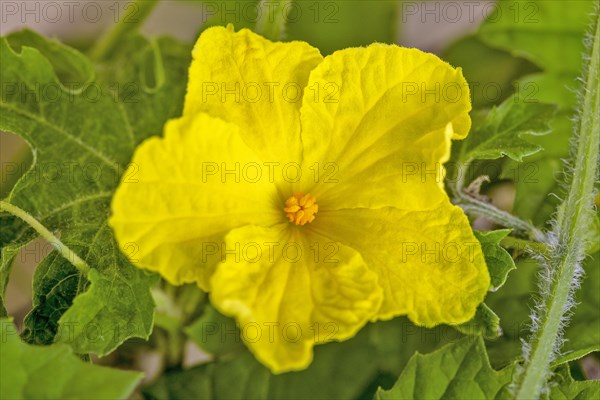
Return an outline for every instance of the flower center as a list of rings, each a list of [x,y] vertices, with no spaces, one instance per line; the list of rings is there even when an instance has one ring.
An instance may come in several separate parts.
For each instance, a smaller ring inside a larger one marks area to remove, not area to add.
[[[305,194],[298,192],[286,200],[284,210],[287,214],[289,221],[294,223],[297,225],[305,225],[306,223],[310,223],[315,219],[315,215],[318,211],[319,207],[316,203],[316,198],[310,194],[303,195]]]

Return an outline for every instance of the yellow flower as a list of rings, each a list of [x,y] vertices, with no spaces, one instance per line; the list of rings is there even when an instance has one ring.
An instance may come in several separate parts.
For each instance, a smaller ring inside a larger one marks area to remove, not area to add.
[[[140,145],[113,199],[110,223],[123,250],[131,254],[137,266],[158,272],[174,286],[194,282],[209,293],[215,308],[236,319],[249,350],[275,373],[305,368],[311,361],[314,344],[351,338],[366,322],[407,315],[416,325],[459,324],[472,318],[491,283],[481,250],[462,211],[451,204],[443,188],[443,163],[449,159],[451,139],[465,138],[470,127],[468,90],[461,71],[422,51],[381,44],[343,50],[325,58],[305,42],[273,43],[247,30],[238,31],[217,27],[204,31],[194,48],[183,117],[166,123],[164,138],[154,137]]]

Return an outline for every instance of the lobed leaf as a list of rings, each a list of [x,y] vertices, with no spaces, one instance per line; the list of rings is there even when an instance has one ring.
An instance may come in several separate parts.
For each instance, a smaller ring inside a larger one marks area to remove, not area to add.
[[[600,381],[598,380],[575,381],[571,375],[568,366],[564,366],[558,370],[556,374],[553,377],[553,382],[551,383],[549,397],[550,400],[571,400],[594,399],[600,398]]]
[[[58,344],[47,346],[32,346],[20,341],[15,325],[9,320],[0,318],[0,334],[2,338],[2,357],[0,357],[0,398],[11,399],[127,399],[143,376],[140,372],[120,371],[83,362],[75,356],[69,346]]]
[[[499,371],[493,370],[489,363],[482,338],[478,336],[465,338],[457,342],[446,346],[430,354],[422,355],[417,353],[413,356],[393,387],[389,390],[379,390],[374,399],[442,399],[453,398],[476,399],[494,399],[502,393],[506,394],[505,387],[510,381],[512,373],[512,367]]]
[[[416,354],[412,357],[393,387],[388,390],[379,389],[374,398],[379,400],[390,399],[398,400],[403,399],[460,399],[485,400],[509,398],[508,386],[515,369],[514,365],[510,365],[499,371],[494,370],[490,365],[482,337],[477,336],[464,338],[429,354]],[[553,378],[548,399],[553,400],[562,400],[587,399],[597,398],[600,393],[600,381],[574,381],[570,375],[568,365],[559,369]]]
[[[45,276],[37,283],[36,307],[26,323],[31,329],[48,323],[50,336],[56,325],[65,332],[58,340],[72,345],[78,352],[105,355],[129,337],[148,338],[153,322],[153,302],[149,289],[156,279],[134,267],[127,259],[135,256],[135,242],[129,255],[121,254],[107,223],[110,211],[110,199],[137,144],[149,136],[162,133],[163,122],[181,112],[190,48],[167,38],[151,43],[137,36],[127,38],[115,56],[98,68],[102,71],[96,81],[90,61],[77,51],[28,31],[1,38],[0,49],[3,65],[1,76],[3,82],[0,109],[0,129],[18,134],[27,141],[34,155],[34,165],[15,185],[7,201],[25,210],[49,229],[57,232],[61,240],[93,268],[88,277],[90,284],[88,290],[78,296],[69,308],[64,307],[72,299],[73,291],[53,291],[51,287],[56,274]],[[30,232],[12,236],[9,247],[3,249],[3,272],[13,252],[34,237]],[[51,338],[43,337],[41,342],[49,342]],[[77,71],[75,75],[63,71]]]
[[[524,157],[534,154],[540,151],[542,147],[525,139],[524,136],[533,135],[544,135],[550,132],[549,122],[555,111],[555,106],[542,103],[527,103],[520,101],[515,97],[511,97],[503,102],[500,106],[492,108],[482,123],[474,129],[462,144],[460,150],[460,161],[467,162],[473,160],[497,159],[505,155],[516,161],[522,161]]]

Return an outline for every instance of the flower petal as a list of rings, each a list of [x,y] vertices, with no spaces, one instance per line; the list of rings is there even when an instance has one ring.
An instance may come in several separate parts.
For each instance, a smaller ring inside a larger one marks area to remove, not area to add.
[[[398,315],[407,315],[417,325],[431,326],[443,323],[455,324],[464,322],[472,318],[477,307],[482,301],[490,285],[490,279],[480,245],[472,232],[467,219],[461,209],[445,201],[435,209],[424,211],[404,211],[389,207],[375,210],[363,209],[351,209],[321,212],[311,228],[333,240],[338,240],[360,252],[367,265],[379,274],[379,282],[384,290],[384,300],[376,319],[388,319]]]
[[[406,209],[428,209],[444,198],[444,193],[431,187],[442,187],[444,171],[442,165],[449,157],[451,138],[463,138],[471,125],[468,114],[470,107],[469,91],[460,69],[455,69],[435,56],[416,49],[403,48],[393,45],[374,44],[366,48],[355,48],[339,51],[328,57],[312,71],[307,87],[315,89],[305,93],[301,114],[304,151],[303,170],[319,168],[337,172],[336,176],[326,176],[340,181],[336,184],[326,184],[326,179],[310,191],[323,204],[323,208],[336,209],[359,207],[373,208],[391,206]],[[315,90],[320,90],[320,97],[314,97]],[[334,167],[327,167],[328,163],[334,163]]]
[[[154,137],[147,140],[138,147],[112,202],[112,215],[109,222],[123,251],[137,264],[148,269],[160,272],[163,277],[173,284],[196,282],[204,289],[208,289],[208,279],[219,258],[212,247],[202,244],[218,242],[231,229],[251,223],[270,225],[285,220],[275,186],[264,176],[256,182],[240,178],[246,165],[261,165],[258,156],[243,142],[236,126],[203,113],[170,121],[165,125],[165,138]]]
[[[193,50],[193,61],[190,68],[188,90],[185,102],[184,115],[203,112],[236,124],[243,130],[243,136],[249,146],[260,153],[266,162],[298,162],[301,153],[299,109],[302,101],[302,91],[306,85],[310,71],[323,60],[319,51],[304,42],[274,43],[246,29],[235,32],[231,28],[212,27],[202,33]]]
[[[245,342],[258,359],[276,373],[306,368],[312,359],[312,348],[315,343],[346,339],[354,335],[378,310],[382,300],[382,291],[377,282],[376,274],[368,270],[359,254],[347,246],[325,241],[317,236],[306,238],[288,224],[280,224],[270,228],[264,228],[249,226],[233,230],[226,236],[227,259],[218,266],[211,282],[212,289],[211,302],[224,314],[236,317]]]

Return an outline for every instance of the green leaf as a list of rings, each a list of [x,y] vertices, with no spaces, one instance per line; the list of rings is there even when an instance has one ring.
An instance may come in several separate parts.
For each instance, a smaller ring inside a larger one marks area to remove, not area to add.
[[[188,67],[191,61],[191,46],[182,44],[171,38],[166,37],[150,40],[138,35],[133,35],[121,41],[120,46],[112,53],[112,57],[101,64],[98,74],[98,81],[111,91],[118,106],[126,116],[136,146],[148,137],[162,134],[164,123],[169,119],[181,115],[187,82]]]
[[[411,359],[393,387],[389,390],[378,389],[375,399],[413,399],[417,400],[424,399],[488,399],[509,398],[508,385],[514,370],[514,365],[508,366],[499,371],[494,370],[490,365],[482,337],[468,337],[445,346],[434,352],[424,355],[416,353]],[[575,381],[570,377],[568,366],[559,369],[553,377],[550,387],[549,400],[596,399],[600,393],[600,381]]]
[[[478,306],[475,315],[473,319],[465,323],[454,326],[458,331],[467,335],[481,335],[487,339],[494,339],[502,334],[499,317],[484,303],[483,303]]]
[[[556,109],[554,105],[539,103],[526,103],[521,101],[516,97],[511,97],[503,102],[500,106],[493,108],[487,115],[481,125],[475,127],[460,147],[460,161],[466,162],[477,159],[482,160],[499,158],[505,155],[516,161],[522,161],[524,157],[537,153],[542,147],[527,140],[524,136],[539,135],[546,135],[550,130],[549,122]]]
[[[595,399],[600,398],[600,381],[596,380],[576,381],[572,379],[568,366],[564,366],[563,368],[560,368],[558,372],[553,375],[550,389],[549,400],[572,400]]]
[[[60,71],[67,69],[91,74],[90,61],[78,52],[56,42],[51,43],[33,32],[27,31],[1,39],[0,47],[3,66],[1,76],[3,82],[0,129],[19,134],[27,141],[35,156],[32,168],[14,187],[7,201],[25,210],[49,229],[59,233],[60,240],[94,268],[88,275],[89,287],[73,301],[72,305],[64,314],[47,312],[30,314],[28,326],[37,327],[47,320],[51,327],[59,319],[59,328],[63,331],[58,340],[72,345],[77,352],[105,355],[129,337],[148,338],[153,322],[153,302],[149,289],[156,278],[134,267],[126,257],[135,257],[135,243],[127,255],[121,254],[107,222],[110,211],[110,200],[136,145],[146,137],[161,133],[164,122],[180,113],[185,89],[190,48],[165,38],[151,43],[135,36],[124,40],[121,50],[101,68],[100,80],[87,84],[94,77],[83,76],[76,82]],[[64,292],[48,290],[44,304],[65,304]],[[39,282],[39,288],[48,288],[52,283]],[[13,44],[21,51],[16,54]],[[33,321],[38,316],[43,321]]]
[[[79,92],[85,87],[92,82],[95,75],[94,70],[94,65],[76,50],[63,44],[55,39],[48,39],[29,30],[24,30],[12,33],[7,38],[12,48],[17,52],[21,52],[23,46],[36,48],[41,53],[43,57],[51,61],[58,79],[67,88],[74,89],[74,92]]]
[[[109,353],[120,345],[127,339],[133,337],[148,338],[152,330],[154,305],[152,298],[147,288],[158,280],[153,276],[149,277],[132,269],[114,272],[112,277],[108,277],[94,269],[89,272],[88,278],[90,285],[89,289],[75,298],[72,305],[62,316],[59,321],[59,325],[63,330],[58,338],[59,342],[70,344],[74,350],[80,353],[92,352],[99,355],[104,355]],[[110,234],[107,229],[104,234]]]
[[[475,236],[481,244],[488,269],[491,279],[491,291],[495,291],[505,284],[509,271],[516,269],[514,261],[510,254],[503,248],[500,245],[501,240],[508,236],[511,231],[507,229],[484,232],[474,231]]]
[[[2,339],[2,357],[0,357],[0,398],[9,399],[127,399],[144,375],[138,372],[120,371],[83,362],[76,357],[68,346],[58,344],[44,347],[27,345],[20,340],[15,325],[9,320],[0,318],[0,332]]]
[[[450,398],[471,399],[494,399],[502,393],[506,396],[505,387],[510,381],[512,373],[512,368],[507,368],[501,371],[496,371],[491,368],[487,357],[483,339],[479,336],[465,338],[457,342],[446,346],[432,353],[424,355],[417,354],[413,356],[393,387],[389,390],[379,390],[374,398],[379,399],[446,399]]]

